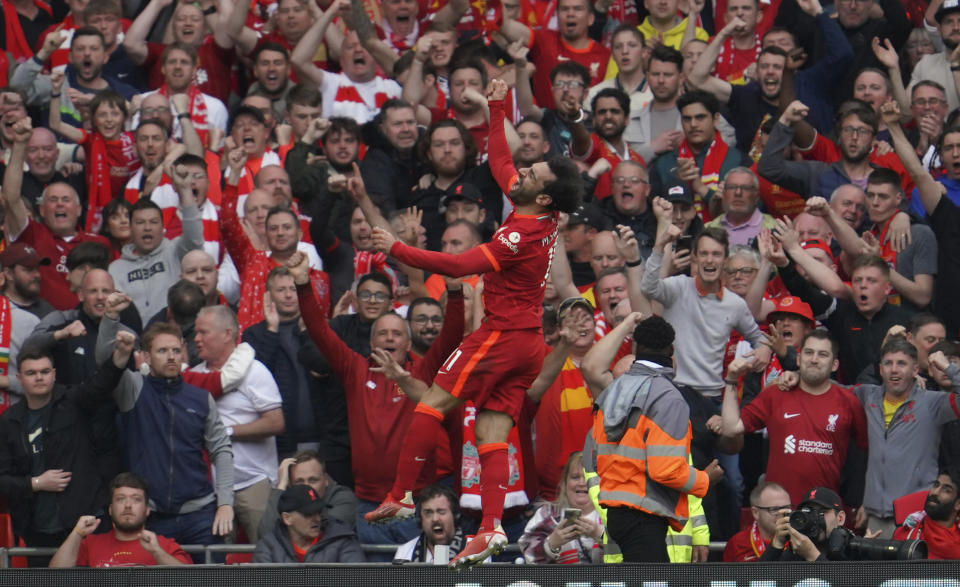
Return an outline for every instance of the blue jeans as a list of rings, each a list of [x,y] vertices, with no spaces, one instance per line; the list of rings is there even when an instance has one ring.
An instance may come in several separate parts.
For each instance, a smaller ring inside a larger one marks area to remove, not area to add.
[[[410,540],[419,534],[421,530],[420,523],[416,516],[401,520],[394,520],[382,523],[372,524],[367,522],[363,515],[376,509],[381,503],[358,499],[356,515],[356,531],[359,541],[363,544],[402,544]],[[393,553],[388,555],[368,554],[366,559],[371,562],[389,562],[393,560]]]
[[[181,545],[203,545],[218,544],[222,542],[221,537],[215,536],[212,532],[217,506],[214,501],[198,511],[182,514],[164,514],[156,512],[152,512],[147,522],[147,528],[158,534],[174,540]],[[190,554],[196,564],[201,564],[205,562],[203,553]]]

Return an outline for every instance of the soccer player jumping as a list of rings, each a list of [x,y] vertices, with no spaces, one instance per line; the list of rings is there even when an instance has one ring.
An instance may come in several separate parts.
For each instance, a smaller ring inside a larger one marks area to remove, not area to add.
[[[559,157],[516,171],[504,132],[506,83],[495,78],[488,91],[490,112],[489,165],[501,190],[513,201],[514,209],[490,241],[458,256],[406,247],[385,230],[373,229],[373,246],[405,264],[452,277],[483,273],[484,323],[450,355],[417,406],[401,450],[395,485],[382,504],[364,517],[371,522],[414,515],[412,491],[423,464],[433,458],[437,440],[444,432],[441,419],[463,400],[473,400],[480,409],[475,426],[481,469],[482,522],[476,535],[451,562],[451,566],[473,565],[502,550],[507,541],[501,523],[509,471],[506,437],[518,417],[526,392],[540,371],[542,360],[541,306],[558,235],[558,212],[573,212],[579,207],[584,188],[577,167],[567,158]]]

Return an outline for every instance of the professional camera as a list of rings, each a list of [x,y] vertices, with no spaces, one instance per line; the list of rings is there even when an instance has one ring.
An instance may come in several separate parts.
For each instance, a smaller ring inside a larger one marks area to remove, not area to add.
[[[789,515],[789,525],[798,532],[808,537],[816,543],[819,539],[821,534],[826,531],[826,524],[823,512],[817,509],[806,507],[802,507]]]
[[[836,528],[831,533],[828,539],[826,556],[831,561],[894,560],[919,560],[926,559],[928,550],[926,543],[922,540],[899,541],[895,540],[871,539],[856,536],[853,532],[844,528]]]

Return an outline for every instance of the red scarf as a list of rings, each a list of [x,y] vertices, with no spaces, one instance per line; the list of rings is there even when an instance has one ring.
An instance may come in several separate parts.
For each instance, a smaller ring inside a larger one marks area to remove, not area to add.
[[[896,215],[893,215],[881,225],[876,225],[870,230],[877,239],[881,246],[881,251],[880,255],[888,264],[892,269],[896,269],[897,261],[897,254],[894,250],[891,243],[885,242],[890,225]]]
[[[355,249],[354,262],[354,274],[356,279],[369,273],[376,272],[388,277],[393,285],[394,292],[399,285],[399,281],[394,270],[387,264],[387,255],[381,252],[360,251]]]
[[[102,221],[102,208],[114,197],[111,186],[110,164],[107,151],[107,142],[99,132],[91,130],[87,168],[88,206],[85,228],[87,232],[98,232]],[[128,160],[135,160],[135,146],[131,133],[122,131],[118,139],[121,143],[123,152]]]
[[[0,296],[0,375],[5,376],[9,376],[9,360],[11,339],[12,323],[12,307],[9,299],[5,296]],[[0,415],[12,405],[9,393],[6,391],[0,391]]]
[[[880,254],[881,258],[889,265],[891,269],[896,270],[897,264],[897,252],[893,249],[892,242],[887,242],[887,235],[891,224],[896,215],[896,213],[881,225],[875,225],[871,230],[880,244],[881,249]],[[888,296],[888,302],[894,305],[902,305],[902,297],[894,289]]]
[[[719,131],[715,131],[715,136],[708,147],[701,169],[701,180],[704,186],[708,188],[716,189],[720,180],[721,168],[728,152],[728,147],[721,137]],[[678,150],[678,158],[696,158],[685,138]],[[698,213],[705,222],[711,219],[709,213],[700,198],[696,197],[695,203]]]
[[[209,148],[209,130],[207,108],[206,103],[201,93],[195,84],[191,83],[187,91],[189,103],[188,109],[191,121],[200,138],[202,143],[205,148]],[[168,87],[165,83],[158,91],[159,94],[169,98],[171,93]]]
[[[476,443],[474,429],[477,411],[476,405],[471,401],[466,401],[464,405],[463,432],[463,454],[461,470],[461,508],[481,511],[480,466],[480,460]],[[507,441],[509,469],[508,486],[504,505],[504,509],[526,505],[529,501],[525,492],[521,445],[517,428],[515,425],[509,433]]]
[[[767,547],[768,542],[763,539],[759,531],[758,523],[754,521],[749,532],[750,546],[758,559],[761,557]]]
[[[19,17],[15,7],[8,1],[2,3],[3,10],[5,31],[6,48],[14,57],[19,62],[25,61],[35,54],[26,39],[19,21]],[[52,11],[49,5],[39,0],[33,0],[35,6],[46,13],[47,15],[52,17]],[[2,74],[6,77],[6,70]]]

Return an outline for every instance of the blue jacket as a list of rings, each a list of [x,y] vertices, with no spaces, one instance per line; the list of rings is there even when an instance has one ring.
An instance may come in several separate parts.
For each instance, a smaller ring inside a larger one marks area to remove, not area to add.
[[[116,395],[121,416],[121,427],[128,469],[147,480],[152,510],[165,514],[178,514],[197,510],[214,500],[214,489],[209,479],[208,466],[204,459],[205,449],[216,466],[218,505],[232,505],[233,462],[231,445],[219,417],[213,397],[206,391],[183,382],[182,378],[167,379],[126,372]]]
[[[794,129],[777,122],[774,126],[767,143],[757,164],[757,171],[760,176],[777,185],[796,193],[805,199],[815,196],[823,197],[829,200],[833,191],[838,187],[852,182],[844,171],[840,161],[830,164],[819,161],[793,161],[784,159],[784,150],[792,143],[794,136]],[[872,162],[870,167],[877,167]]]
[[[834,112],[831,100],[831,90],[841,82],[855,57],[850,43],[837,21],[824,11],[815,19],[824,42],[826,54],[810,67],[797,72],[795,78],[795,91],[797,98],[809,107],[807,121],[823,134],[833,129],[834,123]]]

